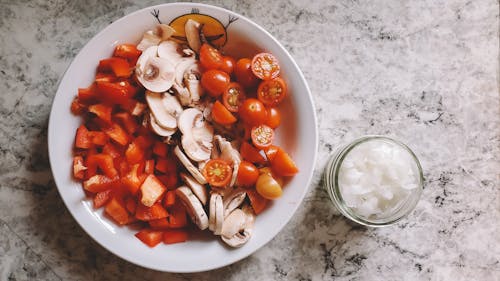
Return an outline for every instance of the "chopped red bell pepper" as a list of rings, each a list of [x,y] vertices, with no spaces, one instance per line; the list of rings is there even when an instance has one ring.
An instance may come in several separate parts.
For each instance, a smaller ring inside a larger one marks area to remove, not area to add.
[[[109,142],[108,141],[109,137],[103,132],[97,131],[90,131],[89,130],[88,135],[91,141],[94,145],[101,146],[102,146]]]
[[[107,142],[103,147],[101,152],[109,155],[114,158],[120,157],[124,153],[112,143],[111,142]]]
[[[95,103],[98,99],[99,94],[98,96],[97,88],[95,83],[92,84],[92,85],[87,88],[79,88],[78,91],[78,101],[81,103],[86,104],[90,104]]]
[[[105,132],[108,136],[119,144],[123,145],[124,146],[128,144],[130,140],[129,136],[123,128],[119,125],[115,123],[114,122],[111,126],[105,127],[102,128],[103,132]]]
[[[160,218],[162,219],[157,219],[148,221],[148,225],[149,224],[151,228],[158,229],[165,229],[170,227],[169,223],[167,219],[168,218]]]
[[[113,190],[110,189],[96,193],[93,199],[94,208],[96,208],[97,209],[102,207],[103,206],[111,199],[112,191]]]
[[[150,247],[154,247],[162,241],[163,237],[163,233],[164,232],[155,230],[149,229],[144,229],[134,235],[145,244]]]
[[[127,112],[119,112],[114,115],[115,118],[119,120],[121,124],[126,130],[129,134],[134,134],[137,129],[139,125],[131,114]]]
[[[155,161],[154,159],[150,159],[146,161],[145,162],[144,169],[144,173],[147,174],[153,174],[154,172]]]
[[[163,236],[163,242],[166,244],[171,244],[184,242],[188,240],[188,232],[184,230],[180,230],[176,229],[177,230],[171,229],[169,229],[164,231]]]
[[[130,171],[124,176],[121,179],[122,184],[126,186],[129,190],[131,194],[136,194],[144,181],[146,177],[145,176],[141,177],[138,173],[138,170],[140,166],[139,164],[136,164],[132,166]]]
[[[160,141],[156,141],[153,148],[153,153],[158,156],[162,157],[166,157],[168,153],[168,146],[167,144]]]
[[[137,206],[137,204],[136,200],[132,197],[127,197],[125,201],[127,211],[131,214],[135,214]]]
[[[118,178],[110,178],[104,175],[95,175],[83,182],[83,185],[84,189],[90,192],[95,193],[115,188],[119,182]]]
[[[167,190],[164,200],[164,205],[165,207],[169,207],[173,206],[176,202],[176,195],[174,190],[169,190],[168,192]]]
[[[125,155],[128,163],[130,164],[134,164],[138,163],[143,160],[144,160],[144,152],[135,142],[131,142],[128,146],[127,150],[125,151]]]
[[[156,203],[150,207],[148,207],[138,202],[137,206],[135,216],[138,219],[144,221],[149,221],[151,220],[165,218],[169,216],[169,214],[165,208],[160,204]]]
[[[89,155],[87,158],[87,164],[90,166],[96,166],[100,168],[105,175],[109,178],[114,178],[118,176],[118,173],[114,166],[114,162],[112,157],[111,156],[106,154],[100,153],[101,154],[97,154]]]
[[[81,156],[75,156],[73,159],[73,176],[78,179],[84,179],[85,174],[85,170],[88,168],[84,165],[83,157]]]
[[[75,97],[72,102],[70,108],[72,113],[76,115],[81,115],[87,111],[87,106],[80,102],[78,98],[79,97]]]
[[[98,72],[106,72],[111,70],[117,78],[118,77],[130,77],[132,70],[127,60],[122,58],[115,57],[111,57],[113,58],[104,59],[99,62],[98,68]]]
[[[170,209],[169,207],[169,214],[168,218],[169,220],[169,224],[171,228],[181,228],[186,226],[187,224],[187,216],[185,208],[178,200]]]
[[[89,106],[88,111],[97,115],[97,117],[103,120],[107,123],[111,123],[111,115],[113,108],[110,106],[109,106],[102,104],[94,104]]]
[[[114,52],[113,56],[118,57],[124,58],[130,61],[131,60],[137,59],[142,53],[142,51],[138,50],[136,46],[132,44],[121,44],[116,46]]]
[[[130,87],[129,89],[130,84],[127,84],[123,82],[112,83],[110,82],[96,82],[97,86],[97,90],[99,99],[106,103],[110,104],[114,104],[127,105],[132,97],[135,95],[135,92],[131,92]]]
[[[131,220],[130,216],[127,210],[123,201],[118,198],[114,197],[112,197],[106,205],[105,210],[106,213],[114,219],[117,223],[121,225],[129,223]]]
[[[172,173],[176,174],[177,172],[177,167],[176,162],[172,159],[163,158],[159,158],[156,163],[156,170],[157,170],[163,173],[168,173],[168,174]]]
[[[89,131],[87,129],[84,125],[80,125],[76,132],[75,143],[75,145],[78,149],[79,148],[87,149],[91,147],[91,143],[92,144],[88,134]]]
[[[95,81],[98,82],[116,82],[117,79],[115,75],[114,74],[98,72],[97,74],[96,72]]]
[[[155,141],[154,137],[148,132],[147,134],[141,134],[137,137],[135,138],[134,142],[140,146],[141,148],[145,150],[150,148],[153,144]]]
[[[176,173],[168,173],[170,174],[162,175],[158,175],[157,178],[168,188],[166,189],[172,190],[178,187],[177,185],[178,181],[178,177]]]

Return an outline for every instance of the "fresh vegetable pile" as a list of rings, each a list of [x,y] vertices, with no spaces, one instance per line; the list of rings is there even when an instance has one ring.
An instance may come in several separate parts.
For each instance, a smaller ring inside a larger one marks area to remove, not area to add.
[[[209,229],[230,246],[237,247],[247,242],[251,235],[255,217],[266,209],[268,202],[282,196],[283,179],[294,175],[299,171],[290,156],[281,148],[273,144],[274,134],[281,122],[279,106],[288,94],[286,82],[279,77],[280,67],[276,58],[270,53],[260,53],[251,58],[234,59],[205,42],[201,25],[190,19],[185,24],[186,43],[170,37],[177,31],[162,23],[154,29],[146,32],[138,45],[124,44],[116,46],[112,57],[99,62],[94,82],[87,88],[79,89],[70,111],[83,117],[83,124],[76,130],[73,164],[73,176],[82,183],[86,194],[92,197],[95,209],[104,207],[105,213],[119,225],[137,223],[144,227],[135,236],[152,248],[162,241],[168,244],[187,241],[190,231]]]

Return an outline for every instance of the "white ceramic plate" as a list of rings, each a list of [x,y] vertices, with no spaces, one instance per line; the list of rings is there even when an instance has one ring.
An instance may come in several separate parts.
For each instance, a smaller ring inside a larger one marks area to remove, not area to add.
[[[156,270],[171,272],[193,272],[210,270],[230,264],[248,256],[271,240],[285,225],[291,218],[306,194],[314,168],[317,151],[318,138],[315,113],[310,91],[300,70],[290,55],[277,40],[262,28],[243,16],[221,8],[201,4],[187,3],[173,3],[146,8],[128,15],[111,24],[89,41],[72,62],[61,81],[53,103],[49,124],[48,140],[51,168],[60,194],[70,212],[86,232],[101,245],[118,256],[133,263]],[[237,57],[250,56],[262,50],[268,51],[276,56],[280,62],[282,72],[281,76],[287,81],[290,95],[280,107],[283,121],[277,132],[277,142],[287,150],[295,160],[300,170],[299,174],[289,181],[284,190],[283,196],[257,217],[252,238],[242,248],[234,249],[226,247],[218,238],[209,236],[189,242],[170,245],[161,244],[151,249],[134,237],[136,230],[126,226],[122,227],[118,226],[103,215],[102,210],[94,211],[90,198],[86,198],[80,183],[71,177],[72,151],[75,131],[82,121],[79,117],[71,114],[70,105],[79,88],[87,87],[92,83],[99,60],[111,56],[115,46],[120,43],[137,43],[145,31],[151,29],[157,24],[157,19],[151,13],[159,12],[158,19],[165,23],[169,23],[178,16],[191,13],[194,9],[201,14],[209,15],[217,19],[225,26],[231,19],[237,19],[227,27],[228,40],[224,48],[226,52]]]

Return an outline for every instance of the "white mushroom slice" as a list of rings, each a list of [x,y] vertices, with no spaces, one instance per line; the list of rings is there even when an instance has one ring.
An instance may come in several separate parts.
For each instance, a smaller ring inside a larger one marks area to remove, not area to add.
[[[161,42],[158,46],[158,48],[157,53],[158,57],[166,59],[170,62],[175,66],[180,63],[183,59],[183,58],[182,54],[178,51],[180,47],[179,44],[171,40]]]
[[[212,157],[219,158],[231,162],[233,165],[233,172],[231,180],[229,185],[231,188],[235,184],[238,172],[238,169],[241,162],[241,157],[238,151],[224,138],[219,135],[214,136],[215,144],[214,148],[212,151]]]
[[[193,57],[187,57],[189,58],[184,58],[176,65],[175,72],[175,82],[179,85],[183,85],[184,73],[186,73],[193,65],[197,67],[198,67],[196,59]]]
[[[195,195],[191,191],[188,187],[184,186],[176,188],[176,194],[181,200],[186,207],[187,211],[190,216],[192,221],[202,230],[206,229],[208,226],[208,218],[204,210],[202,205]]]
[[[173,88],[175,91],[180,101],[183,106],[188,106],[191,102],[191,97],[190,93],[188,89],[182,86],[175,83],[174,82]]]
[[[175,30],[170,26],[166,24],[160,24],[156,26],[155,34],[163,41],[169,39],[175,32]]]
[[[177,130],[175,129],[168,129],[163,127],[158,124],[156,119],[150,111],[148,118],[151,129],[158,135],[164,137],[168,137],[174,134]]]
[[[216,193],[212,193],[212,194],[210,198],[209,211],[210,216],[209,217],[209,229],[213,231],[215,235],[220,235],[222,230],[222,227],[224,219],[223,212],[224,212],[223,207],[223,202],[222,197],[220,194]]]
[[[137,47],[138,50],[144,51],[150,47],[152,46],[156,46],[160,43],[162,39],[156,34],[151,30],[149,30],[143,34],[143,37]]]
[[[168,129],[175,129],[177,126],[177,119],[176,117],[179,113],[179,109],[182,113],[182,107],[174,97],[167,93],[163,94],[149,91],[146,91],[145,96],[150,110],[156,119],[157,123],[162,127]]]
[[[231,238],[242,230],[243,230],[246,224],[246,214],[240,209],[235,209],[231,214],[227,216],[223,223],[222,228],[221,234],[222,236],[227,238]]]
[[[208,198],[208,193],[206,187],[198,182],[192,177],[184,173],[180,173],[180,177],[184,182],[192,191],[197,197],[203,205],[206,205]]]
[[[232,212],[224,222],[224,224],[230,224],[230,221],[226,222],[232,215],[233,213],[237,212],[238,218],[234,218],[233,221],[236,221],[237,219],[241,219],[241,213],[243,213],[245,217],[245,222],[244,226],[239,229],[232,237],[229,237],[222,235],[221,238],[224,242],[230,246],[235,247],[239,247],[245,244],[250,238],[252,234],[253,230],[253,226],[255,219],[255,215],[251,207],[246,206],[241,209],[237,209]],[[235,229],[228,226],[224,230],[224,225],[223,226],[223,233],[226,229],[227,233],[228,234],[232,233]]]
[[[191,175],[200,183],[202,184],[206,184],[207,182],[203,175],[202,174],[191,162],[178,146],[176,146],[174,150],[174,154],[175,153],[177,157],[186,168]]]
[[[175,67],[169,60],[157,57],[158,46],[151,46],[142,53],[137,62],[135,72],[140,83],[148,90],[155,92],[163,92],[169,89],[172,85],[174,81]]]
[[[201,47],[200,32],[201,24],[193,20],[189,19],[188,19],[185,24],[185,32],[188,43],[191,49],[197,53],[199,53],[200,47]]]
[[[179,117],[178,124],[180,131],[183,133],[181,142],[185,152],[190,159],[197,162],[204,161],[210,158],[212,148],[213,128],[204,121],[202,116],[202,112],[194,108],[188,108],[182,112],[182,113]]]
[[[246,191],[242,189],[236,189],[228,195],[224,197],[223,203],[224,205],[224,217],[227,217],[233,210],[237,208],[242,204],[246,197]]]
[[[175,83],[176,84],[174,88],[178,93],[179,98],[183,106],[192,106],[198,104],[200,98],[203,93],[203,89],[200,82],[201,76],[201,70],[199,65],[194,58],[186,58],[177,64],[175,72],[176,72]]]

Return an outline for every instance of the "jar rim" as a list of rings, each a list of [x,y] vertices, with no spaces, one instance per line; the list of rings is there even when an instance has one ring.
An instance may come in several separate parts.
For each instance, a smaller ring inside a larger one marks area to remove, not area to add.
[[[379,135],[365,135],[354,140],[339,149],[332,157],[327,165],[327,169],[325,173],[325,182],[327,190],[333,203],[342,214],[353,221],[362,225],[373,227],[379,227],[393,224],[408,216],[415,208],[420,198],[423,188],[424,179],[421,164],[414,152],[404,143],[391,137]],[[418,185],[416,189],[412,191],[402,204],[397,208],[386,218],[372,220],[359,215],[351,208],[346,205],[341,193],[340,188],[338,183],[339,171],[342,164],[349,152],[359,145],[374,140],[381,140],[395,144],[402,148],[410,154],[416,165],[418,172]]]

